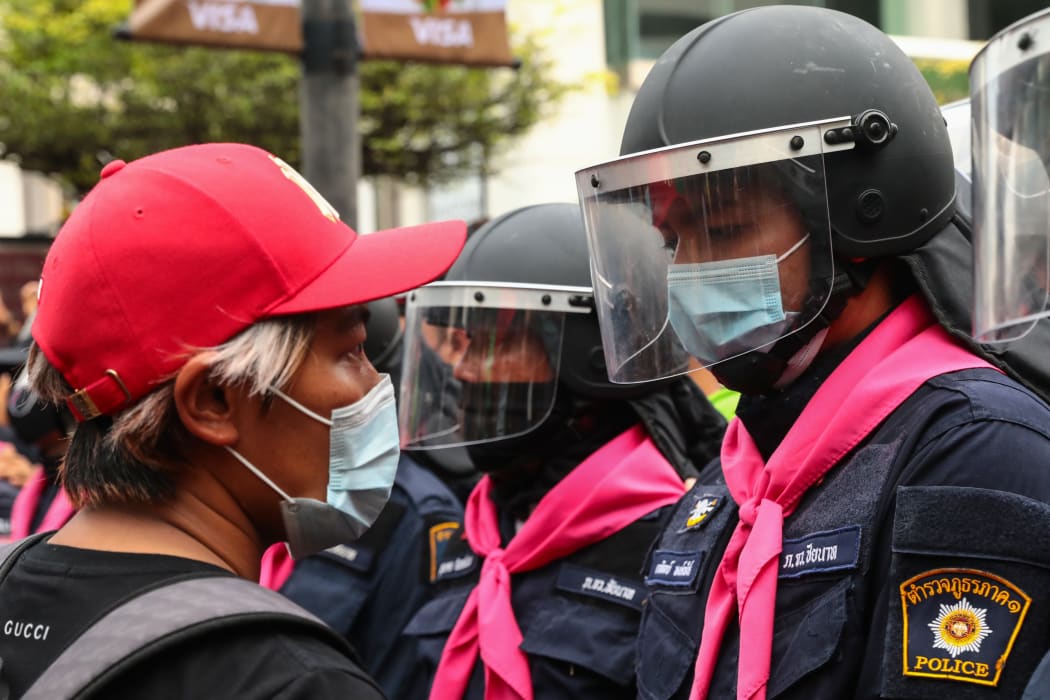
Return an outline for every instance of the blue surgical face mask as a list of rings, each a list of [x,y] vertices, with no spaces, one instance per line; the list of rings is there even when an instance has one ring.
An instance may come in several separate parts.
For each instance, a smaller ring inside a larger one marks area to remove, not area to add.
[[[372,525],[388,501],[396,474],[399,457],[399,441],[394,390],[389,375],[382,375],[382,380],[357,402],[332,411],[331,420],[320,416],[277,389],[271,389],[276,395],[304,414],[330,427],[329,477],[326,503],[312,499],[291,497],[232,448],[225,448],[236,458],[284,498],[281,505],[290,554],[298,559],[334,546],[354,541]]]
[[[700,263],[669,265],[668,274],[669,321],[687,351],[705,364],[712,364],[768,344],[783,336],[797,320],[799,312],[784,312],[782,304],[778,264],[800,248],[808,238],[808,234],[781,256],[767,255]]]

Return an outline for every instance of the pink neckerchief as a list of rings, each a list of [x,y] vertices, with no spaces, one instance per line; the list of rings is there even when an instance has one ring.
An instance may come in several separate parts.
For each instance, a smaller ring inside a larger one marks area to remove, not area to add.
[[[444,649],[430,695],[430,700],[459,700],[463,696],[479,653],[485,669],[485,700],[532,700],[533,693],[527,656],[520,648],[523,639],[511,605],[511,574],[537,569],[609,536],[656,509],[676,502],[686,491],[681,478],[653,444],[642,427],[636,426],[612,440],[580,464],[540,500],[539,504],[505,549],[501,548],[496,509],[491,497],[492,482],[486,475],[470,494],[465,513],[465,533],[470,546],[484,561],[479,582],[471,592]]]
[[[275,543],[264,552],[261,562],[259,584],[271,590],[278,591],[288,579],[294,569],[294,562],[289,553],[287,547],[284,543]]]
[[[739,521],[716,572],[706,607],[703,632],[689,700],[699,700],[707,695],[726,627],[736,607],[741,633],[737,691],[738,700],[764,700],[770,670],[775,600],[784,518],[792,513],[804,494],[928,379],[948,372],[992,366],[955,343],[933,319],[924,301],[914,295],[898,307],[861,342],[821,386],[766,464],[740,420],[731,421],[721,451],[722,468],[732,496],[739,505]]]
[[[42,468],[34,473],[18,493],[12,506],[11,515],[11,540],[23,539],[31,534],[31,524],[38,507],[42,495],[47,486],[47,479]],[[36,532],[45,532],[59,529],[75,514],[75,508],[69,500],[64,489],[59,489],[49,507]]]

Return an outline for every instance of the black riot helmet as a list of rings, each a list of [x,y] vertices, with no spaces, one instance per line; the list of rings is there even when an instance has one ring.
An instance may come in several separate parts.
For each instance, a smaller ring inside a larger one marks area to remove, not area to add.
[[[399,414],[403,448],[437,453],[465,445],[477,470],[519,475],[524,481],[508,488],[522,498],[536,497],[575,464],[627,428],[641,421],[663,454],[686,475],[716,455],[725,423],[688,377],[655,384],[629,386],[611,383],[606,370],[581,211],[576,205],[555,203],[524,207],[495,218],[476,231],[444,279],[409,293],[406,307],[404,366]],[[438,411],[428,393],[444,397]],[[446,377],[445,387],[436,390],[433,378]]]
[[[912,249],[937,232],[951,217],[954,188],[952,150],[937,101],[917,67],[885,33],[857,17],[825,8],[781,5],[741,11],[707,23],[678,40],[655,65],[635,97],[623,134],[621,156],[711,138],[847,116],[854,122],[847,138],[856,140],[857,148],[825,155],[825,175],[835,253],[848,258],[886,256]]]
[[[400,410],[404,447],[411,449],[503,440],[528,433],[549,418],[559,392],[588,399],[625,398],[653,390],[615,385],[608,380],[604,364],[598,320],[595,312],[586,243],[579,207],[569,203],[527,206],[500,216],[478,229],[441,282],[432,283],[409,294],[406,306],[405,355]],[[426,399],[433,382],[435,360],[447,367],[447,386],[439,393],[457,398],[460,410],[436,415]]]
[[[399,384],[401,355],[403,332],[399,306],[395,298],[389,297],[368,302],[369,318],[367,324],[367,338],[364,345],[365,354],[378,371],[391,374],[395,387]]]
[[[579,395],[594,398],[618,398],[643,393],[638,390],[610,383],[605,368],[598,320],[595,313],[586,240],[579,206],[572,204],[552,203],[529,206],[506,213],[481,227],[443,279],[450,283],[488,282],[537,288],[560,287],[570,290],[564,298],[572,312],[563,314],[564,327],[558,356],[551,358],[559,368],[558,379]]]
[[[28,373],[22,370],[12,384],[7,400],[6,409],[10,426],[18,439],[25,445],[42,448],[71,432],[74,426],[73,418],[64,407],[44,402],[29,386]]]
[[[657,61],[636,96],[624,130],[620,158],[580,170],[576,176],[594,263],[599,312],[606,332],[606,358],[613,381],[637,383],[690,370],[692,356],[731,387],[758,394],[789,381],[820,346],[823,331],[839,315],[849,297],[862,291],[879,260],[919,247],[947,225],[954,211],[955,185],[951,144],[937,102],[919,71],[888,36],[859,18],[824,8],[780,5],[749,9],[714,20],[681,38]]]

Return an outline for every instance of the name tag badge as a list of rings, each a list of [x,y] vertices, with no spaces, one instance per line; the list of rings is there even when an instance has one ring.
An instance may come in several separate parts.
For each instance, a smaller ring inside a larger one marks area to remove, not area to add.
[[[861,537],[861,526],[851,526],[831,531],[815,533],[798,539],[784,540],[781,554],[778,578],[783,579],[791,579],[813,574],[856,569],[859,560]]]
[[[986,571],[953,568],[926,571],[900,584],[903,619],[903,675],[960,681],[995,687],[1031,604],[1031,598],[1008,580]]]
[[[374,552],[370,549],[366,547],[347,545],[338,545],[324,551],[324,555],[339,562],[354,570],[364,573],[368,573],[371,569],[374,557]]]
[[[646,585],[656,585],[680,588],[692,587],[697,579],[703,556],[703,552],[679,552],[667,550],[655,550],[652,555],[650,568],[645,578]]]
[[[616,577],[604,572],[597,571],[570,564],[562,564],[556,584],[559,590],[580,594],[632,608],[641,611],[645,594],[643,586],[638,582]]]

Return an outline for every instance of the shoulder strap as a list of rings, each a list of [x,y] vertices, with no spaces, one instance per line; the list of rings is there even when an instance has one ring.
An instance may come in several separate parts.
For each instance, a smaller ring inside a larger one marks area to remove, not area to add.
[[[0,584],[4,580],[11,569],[19,557],[24,551],[54,532],[49,531],[34,534],[24,538],[11,542],[0,547]]]
[[[202,578],[183,579],[148,591],[131,598],[109,612],[84,632],[48,667],[23,696],[24,700],[62,700],[84,696],[100,687],[146,655],[155,653],[195,635],[250,622],[268,622],[289,623],[313,632],[345,653],[350,653],[344,640],[317,618],[282,596],[247,580],[224,576],[209,576]]]

